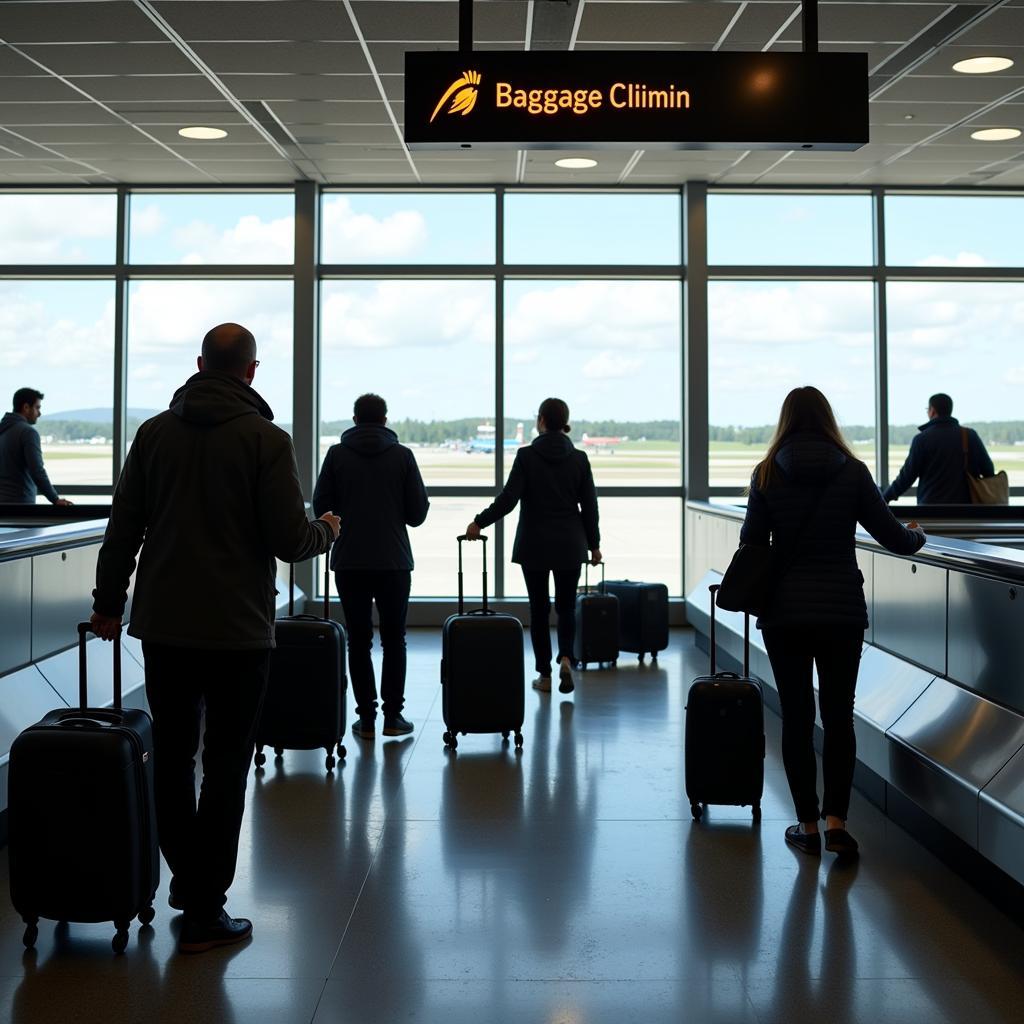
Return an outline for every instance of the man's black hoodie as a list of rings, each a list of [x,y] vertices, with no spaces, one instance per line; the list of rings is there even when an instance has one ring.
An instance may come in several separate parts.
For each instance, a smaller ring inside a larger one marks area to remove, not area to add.
[[[546,431],[533,440],[531,444],[518,450],[506,485],[494,502],[474,519],[483,529],[508,514],[520,502],[520,514],[513,550],[512,561],[529,569],[559,569],[576,567],[588,559],[588,551],[599,547],[600,541],[597,498],[589,459],[564,433]]]
[[[291,562],[304,560],[328,550],[332,535],[327,523],[308,521],[290,437],[273,423],[270,407],[248,384],[228,374],[206,370],[193,376],[175,393],[169,410],[143,423],[137,431],[114,494],[109,524],[98,559],[94,610],[113,617],[123,613],[129,580],[141,545],[129,633],[144,640],[176,646],[216,649],[256,649],[274,647],[276,557]]]
[[[413,452],[400,444],[395,433],[384,425],[362,424],[351,427],[327,453],[315,489],[313,503],[316,514],[331,510],[341,517],[341,533],[332,553],[331,568],[337,570],[412,570],[414,565],[407,526],[417,527],[424,522],[430,504]]]

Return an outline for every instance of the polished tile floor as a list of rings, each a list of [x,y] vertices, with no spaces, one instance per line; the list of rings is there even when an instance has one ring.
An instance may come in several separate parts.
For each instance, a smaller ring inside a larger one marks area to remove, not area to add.
[[[28,1024],[56,1022],[263,1024],[421,1021],[442,1024],[622,1024],[626,1022],[876,1022],[880,1024],[1021,1021],[1024,1010],[1024,931],[857,796],[851,816],[865,856],[852,870],[797,855],[781,842],[791,811],[778,753],[778,721],[770,714],[764,819],[757,827],[743,808],[713,808],[702,824],[691,823],[683,782],[682,736],[685,686],[706,664],[689,631],[677,631],[656,668],[625,657],[617,670],[587,672],[572,698],[528,692],[524,752],[519,756],[492,737],[466,737],[454,757],[442,751],[437,632],[421,629],[412,635],[408,714],[418,725],[415,737],[365,744],[350,738],[348,762],[332,778],[323,772],[322,755],[290,753],[252,781],[231,910],[255,918],[255,938],[244,947],[185,959],[173,951],[179,921],[161,898],[153,927],[134,931],[127,955],[113,957],[108,926],[42,926],[37,952],[23,953],[20,921],[0,896],[0,1020]],[[0,854],[0,885],[6,890],[6,854]]]

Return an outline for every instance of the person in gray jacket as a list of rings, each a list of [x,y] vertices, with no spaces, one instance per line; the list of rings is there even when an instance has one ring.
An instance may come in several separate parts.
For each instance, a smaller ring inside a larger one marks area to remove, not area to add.
[[[227,916],[224,906],[235,869],[248,770],[274,642],[276,560],[301,561],[326,552],[338,532],[338,518],[329,512],[313,523],[307,517],[289,434],[273,424],[270,406],[250,387],[257,367],[255,338],[244,326],[228,323],[212,329],[204,338],[197,372],[175,393],[169,409],[139,426],[113,496],[110,519],[98,558],[92,624],[102,639],[117,640],[137,554],[142,547],[128,633],[142,640],[148,701],[153,714],[156,805],[160,846],[173,874],[169,904],[186,915],[178,943],[181,952],[196,953],[249,938],[252,922]],[[194,772],[204,708],[203,781],[197,807]]]
[[[332,554],[331,562],[349,636],[349,664],[357,714],[352,733],[367,741],[375,738],[378,697],[371,653],[373,638],[372,606],[377,606],[383,660],[381,686],[384,736],[400,736],[413,732],[413,725],[403,716],[406,675],[406,621],[414,562],[407,529],[424,523],[430,504],[415,457],[387,426],[387,403],[377,394],[365,394],[356,399],[353,410],[354,424],[327,453],[313,494],[314,512],[332,508],[340,514],[340,536]]]
[[[21,388],[14,393],[12,404],[13,411],[5,414],[0,422],[0,503],[35,504],[38,493],[42,493],[52,504],[64,506],[71,505],[70,501],[61,498],[51,483],[44,466],[39,435],[34,427],[41,415],[42,393],[32,388]]]

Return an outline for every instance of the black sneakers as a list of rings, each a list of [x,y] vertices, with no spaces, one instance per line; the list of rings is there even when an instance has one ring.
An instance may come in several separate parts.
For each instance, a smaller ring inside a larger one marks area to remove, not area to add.
[[[186,919],[183,924],[178,943],[179,952],[187,954],[202,953],[218,947],[239,943],[249,938],[252,933],[252,922],[243,918],[236,919],[229,917],[226,911],[222,910],[219,916],[211,921],[199,921]]]
[[[844,827],[838,829],[825,829],[825,847],[826,851],[836,854],[839,860],[850,860],[859,857],[859,846],[857,842]]]
[[[384,722],[383,735],[388,736],[400,736],[407,735],[413,732],[414,728],[413,724],[408,721],[400,714],[392,717],[385,717]]]
[[[359,718],[352,726],[352,733],[359,738],[372,741],[375,737],[375,718]]]
[[[807,854],[814,856],[820,856],[821,850],[821,838],[820,833],[805,833],[799,824],[787,827],[785,834],[785,839],[787,843]]]

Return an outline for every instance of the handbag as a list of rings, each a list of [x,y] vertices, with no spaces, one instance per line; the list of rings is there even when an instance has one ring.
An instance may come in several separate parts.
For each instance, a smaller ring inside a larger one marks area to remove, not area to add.
[[[717,596],[717,606],[727,611],[741,611],[758,617],[766,611],[778,586],[790,567],[796,555],[800,539],[820,508],[831,485],[826,484],[808,509],[789,547],[785,548],[775,545],[740,544],[723,576]]]
[[[973,475],[970,471],[969,465],[968,442],[969,436],[966,428],[961,428],[962,445],[964,464],[964,470],[967,480],[970,497],[973,504],[990,505],[1009,505],[1009,488],[1008,475],[1004,469],[988,477],[981,477]]]

